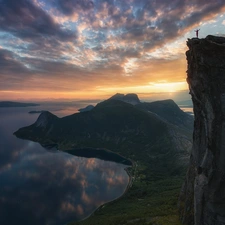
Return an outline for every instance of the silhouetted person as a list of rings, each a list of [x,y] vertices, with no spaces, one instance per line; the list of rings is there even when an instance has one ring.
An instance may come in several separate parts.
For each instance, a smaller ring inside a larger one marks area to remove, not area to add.
[[[198,30],[195,30],[196,34],[197,39],[198,37],[198,33],[200,29],[196,29]]]

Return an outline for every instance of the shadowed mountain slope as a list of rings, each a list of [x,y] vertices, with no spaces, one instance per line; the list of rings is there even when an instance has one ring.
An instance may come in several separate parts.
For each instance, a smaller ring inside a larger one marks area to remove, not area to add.
[[[159,116],[159,117],[167,122],[168,122],[177,126],[191,130],[193,129],[193,116],[189,115],[186,114],[188,113],[183,112],[173,100],[169,99],[167,100],[157,101],[149,103],[145,102],[146,103],[141,103],[136,105],[137,108],[145,110],[153,113]]]

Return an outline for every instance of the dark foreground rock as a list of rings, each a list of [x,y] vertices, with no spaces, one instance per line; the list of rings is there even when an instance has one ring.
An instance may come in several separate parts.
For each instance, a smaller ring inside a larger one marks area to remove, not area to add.
[[[185,183],[182,189],[179,204],[180,213],[183,224],[208,225],[225,225],[225,38],[221,37],[208,36],[204,39],[196,39],[198,38],[189,39],[187,43],[189,49],[186,53],[188,62],[187,81],[189,84],[190,92],[193,101],[195,118],[193,140],[193,147],[188,171]]]

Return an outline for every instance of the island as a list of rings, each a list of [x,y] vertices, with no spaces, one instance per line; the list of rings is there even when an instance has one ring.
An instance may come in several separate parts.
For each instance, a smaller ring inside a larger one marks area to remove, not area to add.
[[[35,106],[39,106],[39,104],[33,103],[23,103],[19,102],[5,101],[0,101],[0,107],[28,107]]]

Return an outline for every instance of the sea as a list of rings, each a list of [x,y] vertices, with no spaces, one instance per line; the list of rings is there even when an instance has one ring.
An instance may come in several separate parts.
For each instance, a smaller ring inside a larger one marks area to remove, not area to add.
[[[62,225],[72,221],[79,221],[89,216],[99,207],[104,204],[118,198],[123,195],[129,182],[129,177],[125,169],[127,166],[119,163],[101,160],[96,158],[92,158],[78,157],[61,151],[57,149],[45,149],[38,143],[26,140],[16,138],[13,133],[20,128],[34,123],[39,115],[38,113],[29,114],[29,111],[48,110],[60,117],[72,114],[77,113],[78,108],[84,106],[80,103],[55,103],[49,104],[48,102],[36,107],[4,108],[0,108],[0,225],[13,225],[17,224],[30,225]]]

